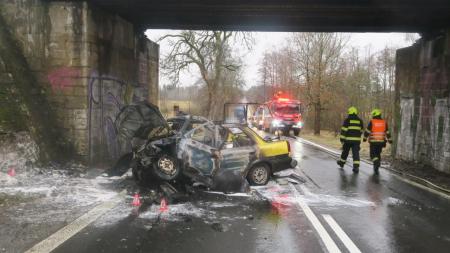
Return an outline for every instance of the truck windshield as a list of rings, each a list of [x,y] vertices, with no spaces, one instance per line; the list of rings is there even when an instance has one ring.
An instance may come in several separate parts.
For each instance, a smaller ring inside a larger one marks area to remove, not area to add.
[[[275,108],[275,112],[281,114],[296,114],[300,113],[300,105],[298,104],[276,104],[274,110]]]

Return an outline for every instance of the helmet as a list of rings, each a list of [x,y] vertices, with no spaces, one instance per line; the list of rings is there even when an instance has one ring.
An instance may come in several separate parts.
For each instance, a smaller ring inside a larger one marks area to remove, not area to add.
[[[356,115],[358,112],[357,108],[353,106],[349,108],[348,109],[348,113],[349,115],[354,114]]]
[[[373,109],[371,113],[373,117],[380,116],[381,116],[381,110],[379,109]]]

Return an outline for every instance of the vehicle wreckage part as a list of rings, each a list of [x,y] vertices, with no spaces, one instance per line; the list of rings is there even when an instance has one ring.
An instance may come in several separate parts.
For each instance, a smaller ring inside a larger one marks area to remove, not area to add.
[[[261,163],[254,165],[249,171],[247,175],[247,178],[250,184],[250,185],[254,185],[258,186],[267,184],[270,178],[270,169],[268,165]]]
[[[219,191],[226,193],[233,192],[249,192],[249,183],[247,179],[243,176],[240,170],[236,170],[222,169],[217,172],[213,177],[211,188],[212,190]]]
[[[161,156],[160,156],[153,165],[153,171],[156,176],[160,179],[164,180],[169,181],[176,179],[180,173],[180,168],[178,165],[177,160],[173,157],[165,154]]]
[[[149,170],[148,170],[138,162],[136,162],[136,164],[132,166],[132,173],[133,177],[138,183],[142,185],[146,184],[146,182],[150,177],[150,175]]]

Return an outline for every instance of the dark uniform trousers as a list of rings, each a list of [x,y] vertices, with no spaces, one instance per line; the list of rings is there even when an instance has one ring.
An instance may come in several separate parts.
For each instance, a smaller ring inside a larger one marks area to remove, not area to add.
[[[380,167],[381,161],[381,153],[386,144],[384,143],[370,143],[370,157],[373,163],[376,168]]]
[[[353,166],[355,167],[359,167],[359,163],[360,159],[359,155],[360,147],[360,142],[349,142],[345,141],[343,145],[343,150],[341,156],[341,161],[344,162],[345,162],[349,154],[350,149],[352,150],[352,154],[354,163]]]

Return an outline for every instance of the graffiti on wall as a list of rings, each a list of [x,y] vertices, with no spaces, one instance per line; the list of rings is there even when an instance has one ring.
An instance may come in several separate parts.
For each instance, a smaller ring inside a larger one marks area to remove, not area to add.
[[[144,86],[140,86],[133,84],[127,83],[120,79],[111,76],[103,75],[93,72],[89,80],[89,146],[89,157],[91,162],[114,161],[123,154],[129,152],[130,148],[130,143],[126,140],[121,140],[116,131],[114,124],[116,118],[121,110],[124,106],[146,100],[148,91]]]
[[[63,91],[70,87],[74,86],[74,80],[80,77],[81,74],[79,69],[71,67],[63,67],[55,69],[49,72],[47,76],[49,82],[51,86],[51,88],[54,92],[59,91]]]
[[[418,62],[419,71],[418,78],[416,68],[412,72],[406,64],[396,66],[406,74],[401,76],[404,80],[418,80],[417,84],[418,89],[412,89],[417,83],[404,82],[404,88],[400,88],[400,111],[401,121],[400,130],[398,137],[396,155],[399,158],[411,161],[422,162],[430,165],[436,169],[450,173],[450,107],[449,84],[450,70],[449,60],[445,55],[442,49],[446,45],[436,46],[444,42],[443,38],[434,40],[422,41],[420,47],[415,47],[411,50],[405,51],[412,56],[416,54],[420,55]]]

